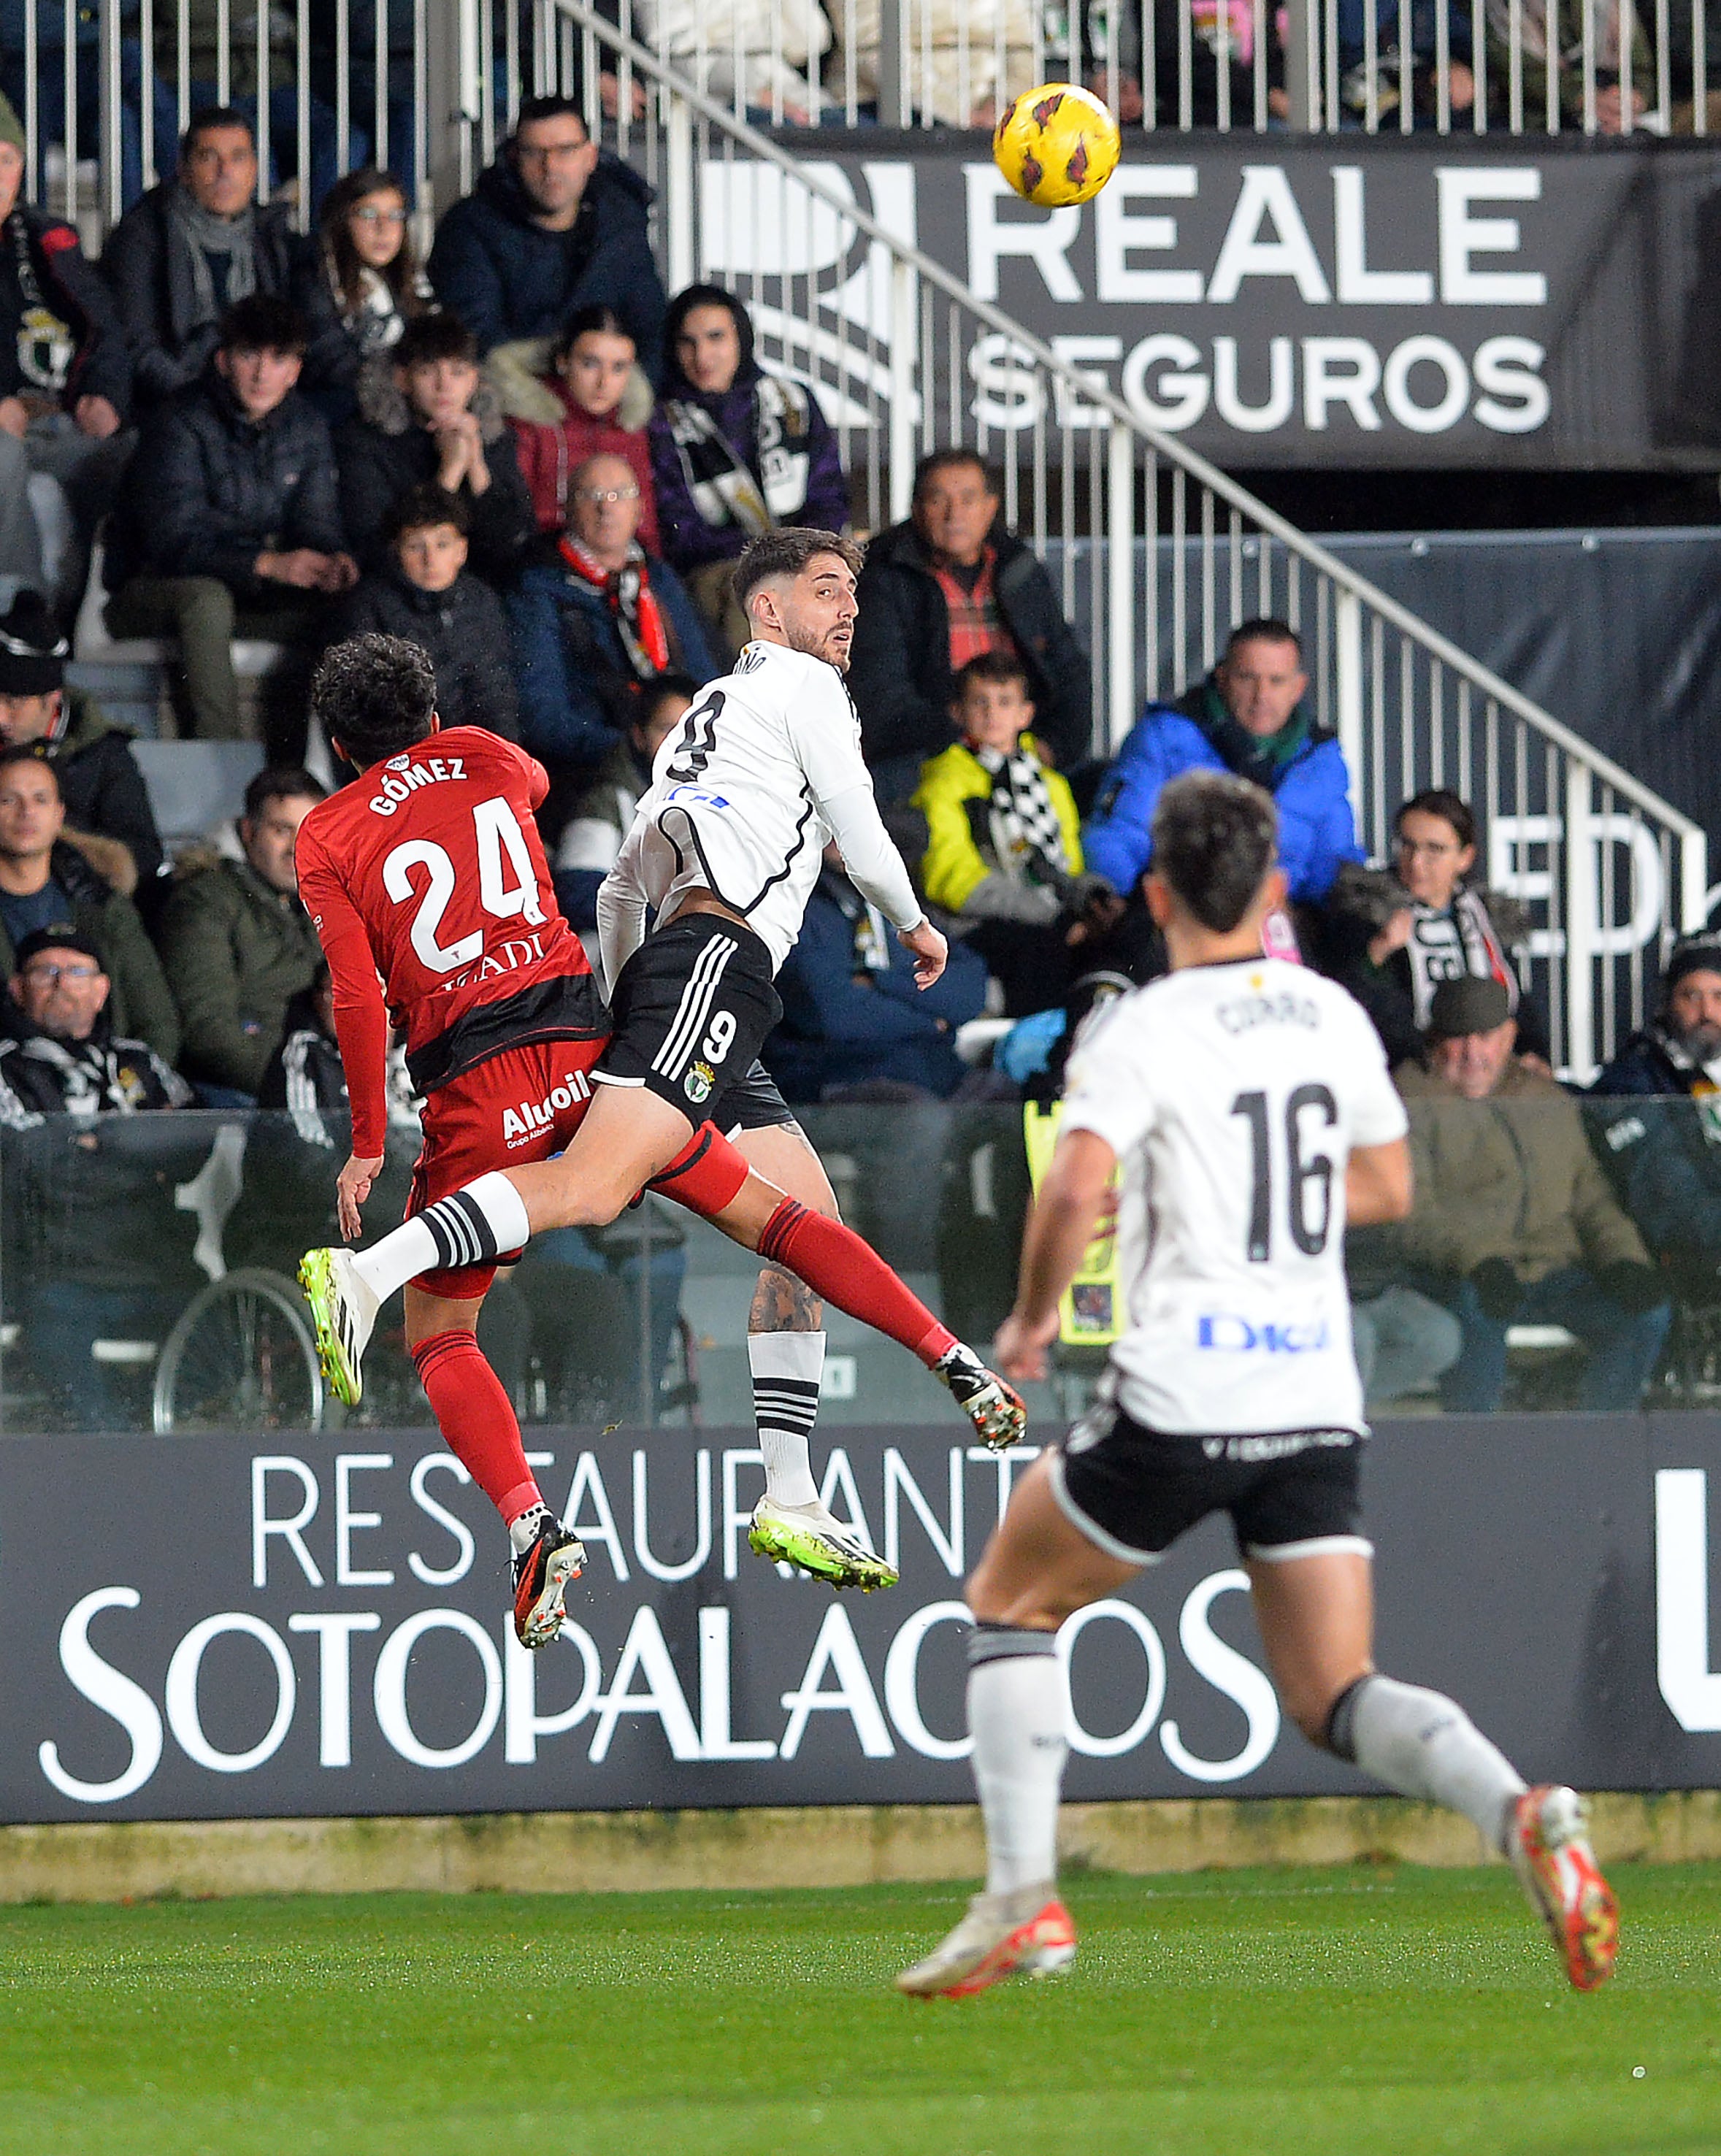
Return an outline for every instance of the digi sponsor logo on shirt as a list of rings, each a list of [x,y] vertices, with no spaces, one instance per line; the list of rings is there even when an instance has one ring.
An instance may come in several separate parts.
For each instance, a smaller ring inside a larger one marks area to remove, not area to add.
[[[1197,1347],[1202,1350],[1224,1353],[1297,1355],[1324,1353],[1333,1345],[1330,1328],[1324,1319],[1312,1324],[1283,1324],[1271,1321],[1257,1323],[1234,1314],[1202,1314],[1197,1320]]]

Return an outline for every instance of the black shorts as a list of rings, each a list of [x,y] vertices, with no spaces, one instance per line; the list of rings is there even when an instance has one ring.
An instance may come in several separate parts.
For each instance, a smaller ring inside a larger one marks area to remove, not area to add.
[[[1230,1513],[1241,1554],[1270,1563],[1343,1550],[1371,1556],[1372,1546],[1359,1533],[1361,1439],[1354,1430],[1334,1429],[1250,1435],[1168,1435],[1144,1428],[1114,1404],[1098,1404],[1071,1427],[1051,1461],[1055,1499],[1075,1527],[1105,1553],[1133,1565],[1153,1563],[1179,1536],[1215,1511]]]
[[[710,1119],[722,1132],[785,1120],[787,1111],[757,1060],[760,1048],[782,1014],[766,947],[753,932],[722,916],[697,911],[680,916],[650,936],[623,966],[610,999],[614,1033],[592,1074],[597,1082],[649,1089],[698,1125]],[[760,1081],[769,1089],[774,1112],[762,1116]]]
[[[741,1077],[722,1091],[722,1119],[717,1126],[731,1139],[741,1132],[769,1127],[784,1127],[799,1132],[801,1128],[793,1109],[784,1101],[772,1075],[757,1059]]]

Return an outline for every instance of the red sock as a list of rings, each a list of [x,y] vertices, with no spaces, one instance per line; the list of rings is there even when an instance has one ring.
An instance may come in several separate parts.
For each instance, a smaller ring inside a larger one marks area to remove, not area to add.
[[[785,1197],[768,1221],[758,1246],[760,1255],[794,1272],[808,1286],[838,1308],[901,1342],[930,1368],[956,1343],[956,1337],[918,1300],[861,1237],[845,1225]]]
[[[506,1527],[542,1500],[538,1485],[525,1458],[517,1419],[507,1394],[485,1358],[472,1331],[449,1330],[422,1341],[411,1353],[441,1432],[450,1449],[495,1505]]]

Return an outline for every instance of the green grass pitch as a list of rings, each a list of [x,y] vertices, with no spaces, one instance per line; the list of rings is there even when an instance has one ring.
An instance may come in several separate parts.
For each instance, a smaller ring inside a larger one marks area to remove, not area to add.
[[[1615,1982],[1593,1998],[1570,1994],[1508,1873],[1359,1867],[1132,1880],[1089,1874],[1068,1884],[1082,1953],[1066,1978],[1008,1985],[962,2005],[903,2001],[887,1982],[960,1913],[956,1887],[616,1897],[299,1898],[0,1911],[0,2150],[5,2155],[463,2156],[529,2148],[565,2156],[713,2156],[783,2148],[884,2156],[1234,2156],[1472,2151],[1679,2156],[1721,2149],[1721,1866],[1622,1869],[1624,1942]]]

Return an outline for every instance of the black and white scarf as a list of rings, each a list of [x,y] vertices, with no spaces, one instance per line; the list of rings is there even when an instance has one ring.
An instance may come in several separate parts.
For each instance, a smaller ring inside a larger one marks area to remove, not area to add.
[[[24,389],[45,397],[58,398],[64,388],[78,348],[70,326],[47,305],[32,259],[29,234],[23,215],[15,213],[6,220],[14,254],[14,267],[23,305],[17,333],[17,363]]]
[[[1441,911],[1420,903],[1412,903],[1413,930],[1405,951],[1410,969],[1414,1022],[1419,1030],[1426,1028],[1435,991],[1444,982],[1468,976],[1495,978],[1506,988],[1510,1009],[1516,1012],[1520,997],[1517,974],[1479,892],[1460,887],[1449,909]]]
[[[732,523],[753,537],[793,517],[805,506],[810,471],[809,405],[801,390],[772,376],[761,375],[753,390],[757,411],[756,459],[747,458],[703,406],[689,399],[667,399],[663,405],[686,484],[703,521],[716,529]]]
[[[1056,884],[1072,872],[1062,829],[1039,759],[1018,747],[1014,751],[976,747],[972,752],[992,781],[990,801],[994,844],[1001,865],[1039,884]]]

